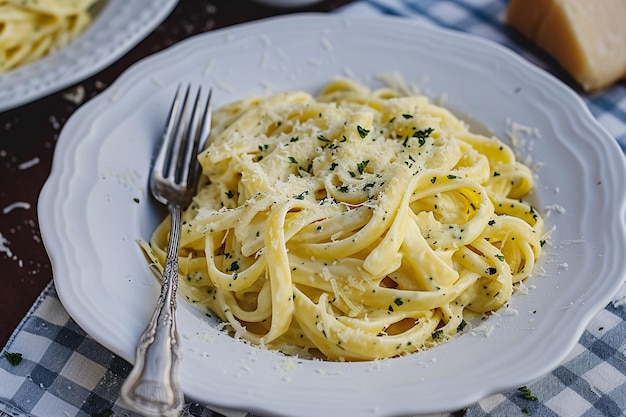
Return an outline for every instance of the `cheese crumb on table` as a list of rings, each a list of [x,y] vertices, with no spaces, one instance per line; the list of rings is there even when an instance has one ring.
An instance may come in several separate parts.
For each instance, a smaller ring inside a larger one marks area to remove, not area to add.
[[[626,26],[623,21],[626,16],[626,0],[510,0],[507,11],[507,23],[548,53],[588,92],[600,90],[626,77]]]

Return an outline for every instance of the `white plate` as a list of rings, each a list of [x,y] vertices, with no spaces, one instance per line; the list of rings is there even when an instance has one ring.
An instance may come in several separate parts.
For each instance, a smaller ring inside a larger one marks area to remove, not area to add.
[[[4,111],[43,97],[88,77],[111,64],[145,37],[167,16],[179,0],[160,0],[138,1],[116,0],[100,0],[94,6],[94,20],[84,33],[67,46],[43,58],[9,72],[0,74],[0,111]]]
[[[200,35],[141,62],[122,75],[109,89],[74,113],[61,133],[55,154],[52,173],[42,192],[39,207],[42,235],[52,260],[56,286],[63,304],[81,327],[111,350],[132,362],[136,342],[150,314],[159,291],[134,240],[148,237],[164,213],[149,199],[146,187],[150,161],[177,83],[186,79],[214,86],[215,106],[274,88],[278,90],[304,89],[313,92],[335,75],[350,74],[362,82],[376,86],[376,73],[396,71],[410,82],[421,83],[424,91],[438,98],[445,96],[449,106],[471,116],[504,138],[515,123],[536,129],[520,136],[526,143],[518,149],[521,157],[538,167],[536,201],[547,215],[547,229],[555,227],[542,262],[543,273],[529,278],[530,293],[514,296],[506,313],[489,318],[478,329],[431,350],[405,357],[362,363],[336,363],[293,359],[245,345],[214,329],[213,324],[184,303],[180,303],[180,330],[184,340],[183,387],[189,398],[212,405],[283,416],[384,416],[437,412],[461,408],[488,395],[520,386],[554,369],[574,346],[592,317],[609,302],[626,275],[625,250],[626,170],[621,150],[574,93],[557,80],[493,43],[455,32],[416,25],[410,21],[393,18],[349,18],[334,16],[300,15],[257,22]]]

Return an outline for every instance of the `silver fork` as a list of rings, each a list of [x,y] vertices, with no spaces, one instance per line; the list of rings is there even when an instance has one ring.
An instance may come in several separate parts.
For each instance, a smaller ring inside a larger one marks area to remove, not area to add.
[[[150,175],[150,189],[155,199],[166,205],[171,216],[171,228],[165,264],[162,276],[156,267],[152,266],[151,270],[162,282],[160,297],[152,317],[137,345],[135,365],[121,389],[122,398],[136,411],[146,416],[178,416],[184,403],[184,396],[178,379],[178,369],[182,354],[179,336],[176,325],[176,293],[178,281],[178,255],[182,217],[182,212],[190,203],[195,193],[200,170],[197,155],[203,147],[210,130],[211,118],[210,104],[211,91],[204,95],[200,87],[192,94],[190,86],[179,86],[172,104],[164,132],[161,146]]]

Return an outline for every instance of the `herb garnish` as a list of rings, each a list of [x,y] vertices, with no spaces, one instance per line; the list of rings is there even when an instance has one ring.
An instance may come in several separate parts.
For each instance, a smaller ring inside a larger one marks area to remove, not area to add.
[[[369,134],[370,130],[368,130],[359,125],[357,125],[357,130],[361,138],[364,138]]]
[[[523,387],[519,387],[518,390],[521,394],[522,398],[532,401],[537,401],[537,397],[533,395],[530,389],[526,386],[521,386]]]
[[[22,360],[22,355],[21,353],[13,352],[4,352],[4,356],[7,360],[12,366],[17,366]]]
[[[323,135],[319,135],[318,134],[317,139],[323,142],[330,142],[330,140]]]
[[[298,195],[295,195],[293,198],[300,200],[304,200],[306,194],[307,196],[308,192],[306,189],[305,191],[304,191]]]
[[[357,167],[359,174],[363,174],[369,162],[369,160],[365,160],[357,164]]]
[[[430,136],[434,131],[434,129],[429,127],[429,128],[421,130],[416,131],[413,135],[413,137],[424,139]]]
[[[456,331],[458,332],[462,332],[465,328],[467,326],[467,322],[463,319],[462,320],[457,327]]]

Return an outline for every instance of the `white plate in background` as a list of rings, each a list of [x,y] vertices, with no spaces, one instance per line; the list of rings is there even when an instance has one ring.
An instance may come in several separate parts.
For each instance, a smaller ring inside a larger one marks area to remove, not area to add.
[[[213,86],[216,106],[253,94],[302,89],[313,93],[334,76],[346,74],[370,86],[381,85],[375,76],[383,72],[400,74],[408,83],[420,85],[423,92],[479,122],[504,139],[514,129],[519,130],[518,156],[537,169],[535,201],[546,217],[546,230],[553,229],[537,274],[528,279],[529,294],[514,294],[506,314],[495,314],[476,329],[428,351],[399,358],[359,363],[343,363],[302,360],[255,348],[235,340],[214,328],[214,323],[183,302],[179,303],[179,327],[183,340],[182,384],[187,397],[206,404],[279,416],[394,416],[457,410],[494,393],[513,389],[551,371],[567,356],[594,315],[609,302],[626,277],[625,166],[621,149],[568,87],[502,47],[476,37],[389,17],[361,18],[309,14],[275,18],[219,30],[188,39],[133,66],[99,96],[84,105],[69,119],[59,138],[50,177],[43,190],[38,205],[42,235],[51,260],[57,292],[72,318],[97,341],[132,362],[136,343],[151,314],[159,290],[134,240],[148,237],[165,213],[148,197],[147,182],[151,159],[177,84],[189,80]]]
[[[144,38],[160,24],[176,5],[179,0],[146,0],[138,1],[116,0],[99,0],[93,7],[93,20],[86,30],[68,45],[38,60],[5,73],[0,74],[0,112],[22,105],[45,96],[89,77],[114,62]]]

